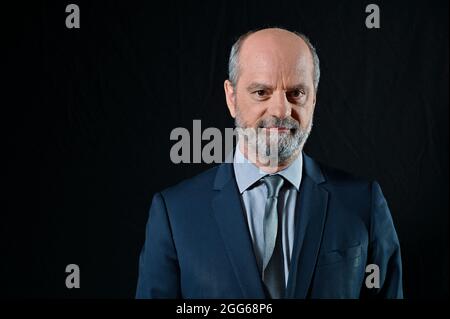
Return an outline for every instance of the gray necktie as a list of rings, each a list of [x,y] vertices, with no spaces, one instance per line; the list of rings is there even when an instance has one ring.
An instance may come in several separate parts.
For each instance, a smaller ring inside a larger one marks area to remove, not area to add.
[[[262,279],[269,293],[271,298],[276,299],[281,298],[284,293],[285,285],[283,259],[281,238],[281,213],[278,217],[277,202],[278,194],[283,184],[284,180],[280,175],[269,175],[263,178],[263,180],[267,188],[267,193],[268,195],[265,207],[265,211],[263,227],[264,235],[264,251],[263,260]]]

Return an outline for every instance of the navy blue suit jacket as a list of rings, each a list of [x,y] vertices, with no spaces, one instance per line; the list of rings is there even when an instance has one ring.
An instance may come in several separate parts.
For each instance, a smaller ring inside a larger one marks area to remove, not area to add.
[[[139,260],[139,274],[136,298],[266,298],[254,253],[245,215],[235,179],[232,163],[225,163],[154,195],[147,225],[145,242]],[[295,237],[289,276],[285,298],[361,298],[365,297],[402,298],[402,272],[399,242],[387,204],[378,183],[361,180],[340,171],[322,166],[303,153],[303,176],[297,201],[295,223]],[[367,274],[365,269],[367,264],[376,264],[379,268],[379,288],[367,288],[365,283]]]

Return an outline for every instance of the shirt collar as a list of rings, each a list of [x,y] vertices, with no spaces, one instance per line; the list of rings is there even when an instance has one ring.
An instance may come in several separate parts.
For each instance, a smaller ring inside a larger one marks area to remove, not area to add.
[[[235,174],[238,187],[241,194],[246,190],[252,185],[263,177],[269,174],[261,170],[253,163],[246,158],[242,153],[239,148],[239,144],[238,144],[235,152],[233,164]],[[303,159],[301,153],[289,166],[282,170],[276,173],[282,176],[287,180],[299,191],[302,175],[302,171]]]

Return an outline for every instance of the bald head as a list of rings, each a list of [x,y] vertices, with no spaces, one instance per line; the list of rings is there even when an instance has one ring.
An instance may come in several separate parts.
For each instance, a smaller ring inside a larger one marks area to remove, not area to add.
[[[268,28],[255,31],[251,31],[243,35],[236,41],[231,50],[229,62],[229,79],[235,86],[241,73],[246,68],[260,68],[265,66],[269,63],[276,64],[276,67],[287,68],[298,68],[299,62],[310,69],[314,87],[317,91],[320,75],[319,60],[315,50],[307,37],[302,34],[279,28]]]
[[[244,155],[258,166],[264,167],[265,157],[275,155],[276,161],[279,165],[274,171],[280,170],[288,165],[299,155],[312,127],[312,121],[316,100],[316,94],[319,77],[318,60],[314,49],[305,36],[282,29],[271,28],[245,34],[234,44],[231,52],[229,68],[230,72],[229,80],[224,80],[224,87],[227,105],[231,115],[235,120],[236,126],[245,131],[239,135],[244,137],[241,147]],[[250,150],[266,150],[264,154],[253,157],[244,151],[247,144]],[[273,154],[267,149],[279,149]],[[247,132],[256,132],[258,130],[258,134],[244,133]],[[267,136],[275,137],[267,139]]]

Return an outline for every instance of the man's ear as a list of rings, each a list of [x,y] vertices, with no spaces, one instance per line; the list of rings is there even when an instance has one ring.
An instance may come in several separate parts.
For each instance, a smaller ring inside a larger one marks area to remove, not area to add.
[[[236,105],[235,100],[236,100],[234,87],[233,86],[230,80],[225,80],[224,84],[224,88],[226,100],[227,105],[230,113],[233,118],[235,118],[236,114]]]

